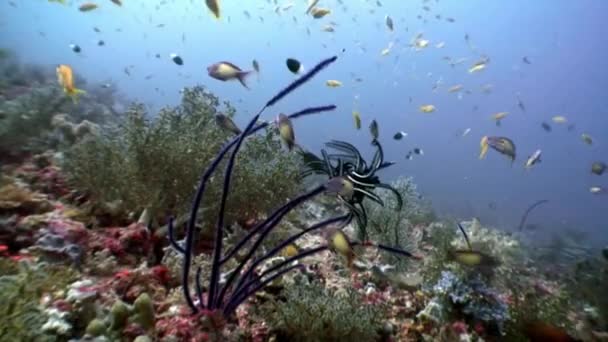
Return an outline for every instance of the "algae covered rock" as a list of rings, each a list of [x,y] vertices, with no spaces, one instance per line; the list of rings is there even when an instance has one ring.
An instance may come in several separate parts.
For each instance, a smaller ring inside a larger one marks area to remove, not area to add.
[[[130,309],[128,305],[118,299],[113,305],[110,312],[110,329],[114,331],[121,331],[126,325],[128,319],[130,315]]]
[[[104,322],[100,319],[94,319],[87,325],[85,333],[90,336],[97,337],[101,336],[105,334],[107,328]]]
[[[139,324],[143,328],[147,330],[154,328],[155,318],[154,309],[152,301],[149,295],[145,293],[143,293],[136,299],[133,305],[132,321]]]

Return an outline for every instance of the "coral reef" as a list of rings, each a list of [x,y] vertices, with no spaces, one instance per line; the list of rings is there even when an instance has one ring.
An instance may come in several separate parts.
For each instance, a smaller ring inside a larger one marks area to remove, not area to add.
[[[336,340],[379,341],[528,341],[531,327],[551,328],[586,342],[606,339],[608,307],[604,289],[608,286],[606,253],[586,247],[577,234],[559,234],[544,248],[527,242],[523,233],[509,234],[474,220],[460,223],[471,241],[471,250],[454,222],[440,222],[421,199],[411,178],[400,178],[387,189],[375,172],[391,165],[383,160],[381,142],[373,142],[375,153],[370,165],[358,157],[358,150],[348,142],[332,141],[327,145],[344,149],[342,156],[321,151],[322,158],[283,151],[275,126],[254,116],[240,134],[221,131],[213,119],[220,109],[220,100],[201,87],[185,89],[180,106],[163,109],[158,118],[148,119],[142,107],[135,105],[123,116],[112,111],[116,88],[93,88],[78,106],[48,111],[37,101],[27,104],[29,97],[46,91],[50,105],[64,98],[47,69],[15,65],[15,71],[3,71],[14,60],[0,56],[0,71],[11,74],[0,81],[0,94],[6,106],[32,111],[17,120],[14,111],[0,112],[0,126],[15,121],[40,118],[44,123],[20,137],[0,134],[0,140],[24,143],[11,155],[2,155],[0,186],[0,337],[13,341],[313,341]],[[454,250],[480,251],[497,261],[488,273],[473,265],[456,262],[451,255]],[[329,58],[298,79],[265,104],[269,108],[336,59]],[[329,191],[330,178],[353,183],[356,192],[372,190],[354,200],[343,193]],[[286,117],[290,119],[333,110],[334,106],[310,107]],[[301,179],[302,168],[310,173],[310,160],[321,173]],[[235,115],[229,104],[222,107],[228,118]],[[225,174],[213,173],[220,166]]]
[[[373,205],[369,206],[367,211],[369,226],[368,231],[371,239],[382,243],[388,245],[396,246],[414,253],[417,253],[421,247],[424,233],[424,227],[434,220],[427,222],[419,218],[431,215],[430,207],[426,206],[420,201],[416,186],[411,178],[406,177],[402,177],[391,183],[391,185],[400,195],[403,200],[403,204],[400,210],[395,210],[396,205],[396,201],[394,197],[385,192],[381,193],[380,197],[386,206]],[[388,263],[396,265],[400,271],[409,264],[407,259],[397,257],[390,253],[382,253]]]
[[[53,332],[62,335],[67,334],[71,328],[64,320],[64,315],[57,310],[46,311],[37,304],[43,295],[62,289],[77,276],[74,272],[67,268],[49,265],[42,263],[35,263],[25,260],[20,262],[18,267],[13,269],[11,273],[3,274],[9,270],[3,267],[3,273],[0,277],[0,291],[1,313],[3,318],[0,322],[0,336],[9,341],[54,341]]]
[[[63,166],[72,184],[89,195],[96,203],[109,203],[120,199],[122,209],[127,212],[140,212],[148,208],[152,219],[165,220],[169,213],[180,215],[186,212],[196,183],[200,166],[208,164],[230,135],[215,124],[214,116],[220,112],[219,99],[202,87],[184,88],[181,105],[173,108],[164,108],[155,119],[147,119],[143,105],[132,106],[119,124],[103,127],[98,136],[82,141],[66,152]],[[238,159],[234,177],[234,185],[237,190],[229,200],[229,209],[226,214],[228,224],[257,219],[260,214],[266,212],[293,195],[298,188],[297,177],[298,168],[297,159],[292,155],[279,153],[281,146],[274,130],[268,129],[266,133],[252,139]],[[218,176],[208,190],[213,194],[202,204],[203,212],[215,212],[218,208],[217,199],[223,179]],[[235,109],[225,102],[223,112],[232,118]],[[261,192],[253,199],[246,189],[257,189]],[[211,225],[211,220],[200,223],[208,229]]]
[[[333,293],[320,284],[313,282],[309,284],[300,284],[289,287],[285,292],[285,301],[274,301],[268,322],[270,334],[274,334],[278,340],[301,341],[345,341],[349,340],[358,341],[376,341],[380,336],[383,321],[381,317],[385,314],[386,306],[369,304],[365,304],[361,295],[353,290],[348,290],[344,293],[339,294]]]
[[[485,280],[477,273],[472,275],[466,279],[462,279],[452,272],[445,271],[437,283],[433,286],[432,291],[436,297],[431,302],[435,308],[439,304],[450,305],[451,310],[455,311],[456,316],[463,315],[473,324],[479,322],[483,322],[486,326],[495,331],[499,336],[504,334],[504,324],[509,319],[508,306],[500,297],[498,292],[494,289],[490,288]],[[435,317],[435,319],[440,319],[440,317]],[[429,309],[425,311],[433,311]]]

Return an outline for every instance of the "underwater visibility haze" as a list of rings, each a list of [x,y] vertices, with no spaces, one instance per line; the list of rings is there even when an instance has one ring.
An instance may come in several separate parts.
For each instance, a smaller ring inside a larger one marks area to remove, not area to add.
[[[0,307],[0,335],[11,341],[555,341],[607,341],[608,337],[608,121],[606,113],[608,3],[601,0],[562,1],[350,0],[3,0],[0,4]]]

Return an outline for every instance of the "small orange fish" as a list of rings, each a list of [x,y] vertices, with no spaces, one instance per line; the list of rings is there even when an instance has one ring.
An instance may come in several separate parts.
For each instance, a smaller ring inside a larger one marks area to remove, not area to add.
[[[59,65],[56,69],[58,79],[58,83],[63,87],[65,94],[71,97],[74,103],[78,103],[78,98],[79,94],[83,94],[87,93],[83,90],[79,89],[74,86],[74,82],[73,73],[71,67],[67,65]]]

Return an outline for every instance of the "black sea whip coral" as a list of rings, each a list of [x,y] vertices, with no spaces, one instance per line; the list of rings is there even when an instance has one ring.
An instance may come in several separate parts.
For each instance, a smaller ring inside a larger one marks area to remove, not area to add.
[[[300,266],[290,264],[294,261],[328,249],[330,246],[324,245],[301,252],[272,267],[257,276],[253,271],[265,260],[275,255],[283,248],[305,234],[335,224],[343,226],[349,223],[353,218],[352,214],[331,218],[316,224],[286,239],[264,255],[249,262],[258,248],[274,227],[276,227],[283,217],[298,205],[326,191],[325,185],[321,185],[302,195],[295,198],[277,210],[256,226],[228,252],[222,255],[222,247],[224,223],[224,214],[227,196],[229,191],[232,171],[237,153],[245,138],[266,127],[270,123],[257,123],[261,114],[291,92],[306,82],[323,69],[335,61],[338,57],[334,56],[323,61],[275,95],[251,120],[241,134],[225,145],[202,175],[192,206],[191,213],[187,226],[185,241],[183,246],[177,242],[174,233],[173,220],[169,222],[169,239],[172,245],[183,257],[182,283],[185,300],[195,315],[200,312],[219,313],[225,318],[231,315],[237,307],[251,295],[282,275]],[[215,232],[212,267],[207,294],[207,300],[205,304],[200,279],[201,267],[197,269],[195,278],[197,305],[193,299],[188,281],[191,267],[193,250],[195,225],[199,208],[207,181],[231,148],[232,150],[225,172],[223,189]],[[252,246],[224,284],[220,286],[220,267],[238,253],[255,235],[258,235]],[[335,105],[311,107],[289,115],[290,120],[305,115],[335,110]],[[410,253],[385,246],[377,245],[366,242],[361,245],[379,248],[411,257]]]

